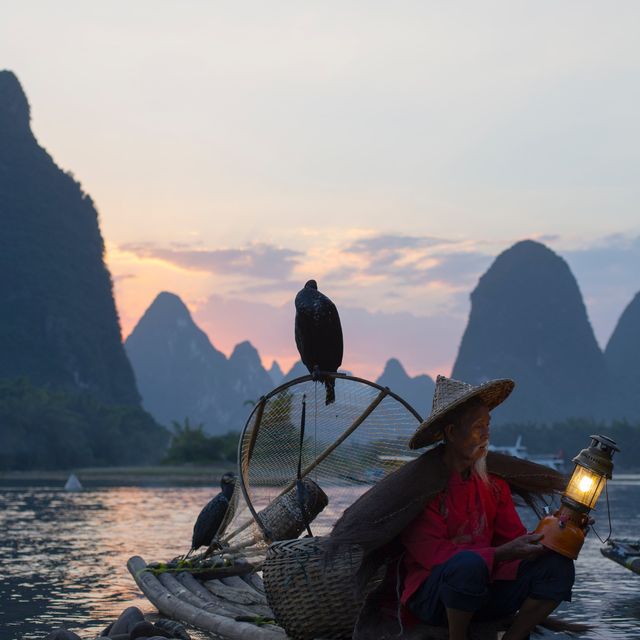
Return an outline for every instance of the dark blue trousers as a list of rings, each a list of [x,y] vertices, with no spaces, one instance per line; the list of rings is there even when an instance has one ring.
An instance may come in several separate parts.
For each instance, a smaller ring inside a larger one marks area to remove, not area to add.
[[[465,551],[457,554],[446,562],[436,567],[409,601],[408,608],[425,623],[433,625],[443,625],[447,623],[446,608],[477,612],[473,619],[484,620],[493,620],[515,613],[527,598],[556,601],[570,601],[575,574],[573,561],[550,550],[533,560],[524,560],[520,563],[516,579],[491,583],[488,568],[481,556],[471,551]]]

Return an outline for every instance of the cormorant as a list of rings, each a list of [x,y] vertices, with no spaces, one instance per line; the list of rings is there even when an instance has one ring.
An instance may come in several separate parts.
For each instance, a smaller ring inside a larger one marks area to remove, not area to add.
[[[302,360],[312,375],[317,375],[317,371],[336,372],[342,362],[343,352],[343,338],[339,315],[336,307],[330,299],[318,291],[316,280],[309,280],[295,298],[296,315],[295,320],[295,341]],[[329,404],[335,401],[335,379],[319,377],[326,387],[326,397],[325,404]]]
[[[192,547],[190,553],[202,546],[210,546],[214,540],[223,521],[227,512],[234,489],[236,478],[234,473],[228,472],[223,475],[220,482],[222,491],[209,501],[200,513],[193,528],[192,543]]]

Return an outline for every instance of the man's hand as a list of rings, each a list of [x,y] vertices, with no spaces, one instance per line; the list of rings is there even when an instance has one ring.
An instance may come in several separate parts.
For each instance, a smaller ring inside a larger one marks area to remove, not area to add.
[[[589,530],[595,522],[595,518],[589,517],[587,522],[583,527],[582,529],[585,536],[586,536],[589,531]]]
[[[541,534],[525,534],[515,539],[496,548],[495,556],[495,560],[499,562],[508,560],[532,558],[536,557],[543,553],[545,549],[539,542],[544,536]]]

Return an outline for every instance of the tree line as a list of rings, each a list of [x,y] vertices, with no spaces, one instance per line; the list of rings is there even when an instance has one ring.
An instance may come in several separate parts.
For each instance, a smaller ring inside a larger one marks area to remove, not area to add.
[[[640,424],[623,420],[603,421],[576,418],[563,421],[544,424],[528,423],[508,423],[493,427],[491,431],[491,443],[495,445],[514,445],[518,437],[522,435],[522,443],[531,454],[551,454],[560,453],[567,463],[589,444],[591,435],[605,435],[614,440],[621,450],[614,457],[615,471],[631,472],[640,470]]]
[[[26,378],[0,379],[0,470],[43,470],[98,466],[146,465],[160,461],[164,455],[170,436],[166,429],[155,422],[152,416],[139,407],[130,405],[107,405],[88,393],[63,391],[35,386]]]
[[[203,424],[191,424],[188,418],[181,423],[173,421],[171,431],[156,423],[150,415],[139,407],[128,405],[107,405],[88,393],[76,393],[35,386],[26,378],[0,379],[0,471],[15,470],[45,470],[108,466],[142,466],[159,463],[174,464],[209,464],[217,461],[236,462],[239,433],[231,432],[221,436],[210,436],[205,433]],[[624,421],[609,422],[583,419],[572,419],[548,424],[509,423],[492,427],[491,442],[497,445],[514,445],[519,435],[531,454],[561,453],[568,464],[580,450],[588,445],[590,434],[607,435],[617,442],[621,450],[614,458],[615,468],[618,472],[640,471],[640,424]],[[284,447],[299,447],[299,433],[289,419],[290,397],[277,398],[269,409],[274,415],[265,414],[264,425],[279,431],[271,439],[280,453]]]

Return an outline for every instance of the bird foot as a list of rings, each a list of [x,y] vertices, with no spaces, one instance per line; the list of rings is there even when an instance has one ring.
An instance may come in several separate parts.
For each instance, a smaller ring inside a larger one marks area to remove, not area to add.
[[[203,559],[223,550],[223,546],[220,541],[214,540],[205,551],[202,555]]]

